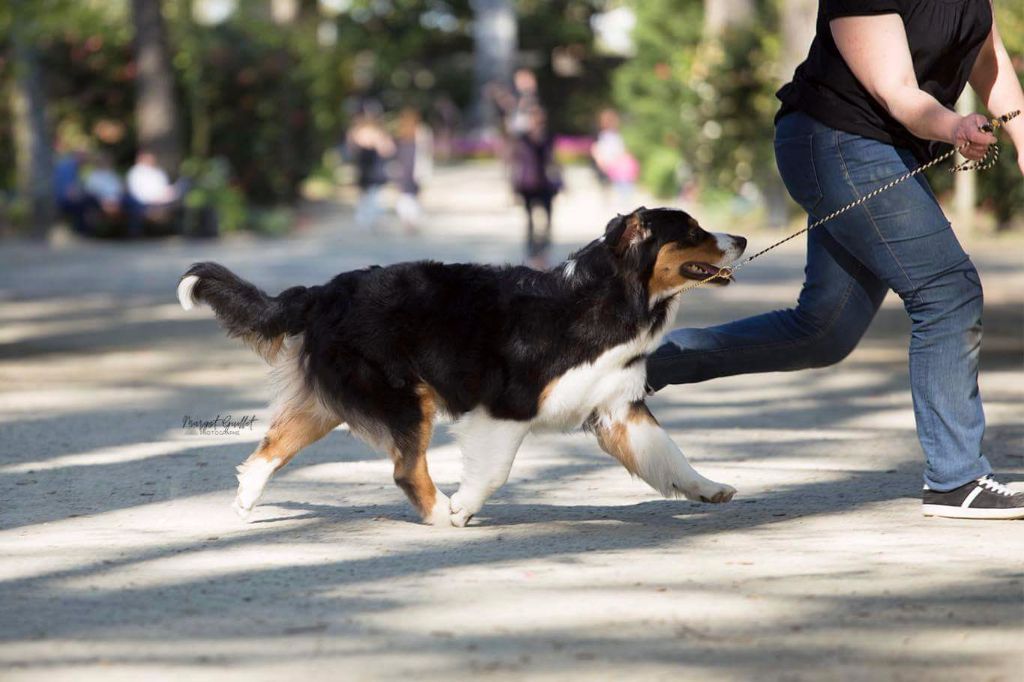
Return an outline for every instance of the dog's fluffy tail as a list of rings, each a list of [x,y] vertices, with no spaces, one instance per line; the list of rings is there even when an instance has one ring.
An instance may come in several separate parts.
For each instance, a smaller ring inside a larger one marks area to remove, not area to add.
[[[305,287],[293,287],[274,297],[269,296],[252,284],[240,278],[222,265],[211,262],[195,263],[184,273],[177,287],[178,299],[184,309],[189,310],[201,303],[208,304],[230,336],[240,338],[270,363],[274,360],[286,336],[300,334],[305,328],[312,292]]]

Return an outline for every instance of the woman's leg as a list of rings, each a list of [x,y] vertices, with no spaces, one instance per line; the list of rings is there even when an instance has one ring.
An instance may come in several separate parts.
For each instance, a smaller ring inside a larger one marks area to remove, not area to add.
[[[551,244],[552,234],[552,218],[553,202],[554,194],[546,193],[540,199],[545,218],[544,229],[539,240],[539,251],[545,254]]]
[[[910,180],[809,233],[806,281],[797,309],[764,314],[706,330],[677,330],[647,362],[651,388],[741,373],[798,369],[837,362],[856,345],[889,287],[901,297],[913,323],[910,351],[910,373],[918,433],[927,461],[925,480],[934,491],[951,490],[992,471],[980,450],[985,421],[976,380],[981,331],[982,292],[976,270],[960,246],[924,179]],[[780,170],[789,192],[815,220],[907,172],[915,164],[909,153],[878,142],[830,129],[801,114],[793,114],[780,121],[776,150]]]
[[[824,229],[900,296],[912,323],[910,346],[910,377],[918,436],[926,457],[925,482],[936,491],[952,490],[992,471],[981,450],[985,419],[977,381],[982,326],[983,293],[977,270],[961,246],[925,180],[918,175],[828,223]],[[824,198],[819,212],[831,211],[902,175],[917,165],[910,153],[864,137],[833,131],[822,139],[815,152],[815,165]]]
[[[868,327],[887,291],[886,286],[852,256],[825,231],[813,230],[808,235],[805,281],[796,308],[774,311],[709,328],[683,328],[671,332],[662,346],[648,360],[648,384],[656,391],[668,384],[692,383],[714,378],[739,374],[795,370],[826,366],[838,362],[852,351]]]
[[[525,208],[527,224],[526,227],[527,231],[526,238],[526,252],[527,258],[532,258],[535,254],[535,245],[536,239],[535,226],[533,213],[535,197],[531,194],[523,193],[521,197]]]

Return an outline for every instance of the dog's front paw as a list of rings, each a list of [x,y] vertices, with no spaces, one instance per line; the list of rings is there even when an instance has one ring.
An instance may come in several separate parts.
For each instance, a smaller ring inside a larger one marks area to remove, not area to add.
[[[457,527],[465,527],[474,514],[462,501],[460,495],[457,491],[451,498],[450,503],[450,524]]]
[[[676,494],[692,501],[698,501],[708,503],[722,503],[729,502],[737,492],[732,486],[704,479],[704,480],[691,485],[681,486],[673,484],[673,488]]]
[[[709,485],[702,485],[699,494],[699,500],[706,503],[722,503],[729,502],[737,492],[735,488],[727,484],[709,482]]]

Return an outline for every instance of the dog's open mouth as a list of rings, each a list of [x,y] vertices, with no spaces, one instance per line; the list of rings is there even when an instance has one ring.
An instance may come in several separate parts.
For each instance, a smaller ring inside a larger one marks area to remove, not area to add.
[[[697,280],[705,280],[712,278],[711,283],[727,284],[734,279],[731,270],[721,268],[702,262],[687,262],[682,264],[681,268],[681,272],[686,278]]]

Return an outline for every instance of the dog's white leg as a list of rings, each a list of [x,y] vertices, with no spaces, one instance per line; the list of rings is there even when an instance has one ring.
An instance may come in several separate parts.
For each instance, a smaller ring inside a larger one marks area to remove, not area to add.
[[[493,419],[482,407],[464,416],[453,429],[463,455],[463,468],[459,490],[450,499],[452,525],[463,527],[477,513],[491,494],[506,482],[517,451],[530,428],[529,422]]]
[[[320,439],[341,422],[337,420],[307,412],[286,410],[276,418],[258,448],[237,469],[238,488],[233,507],[240,517],[246,519],[262,494],[266,485],[273,474],[288,463],[302,448]]]
[[[658,423],[643,401],[621,406],[608,413],[600,414],[591,422],[602,448],[615,457],[634,475],[642,479],[666,497],[685,497],[692,500],[719,503],[731,500],[736,491],[733,487],[707,479],[695,470],[667,433]]]

